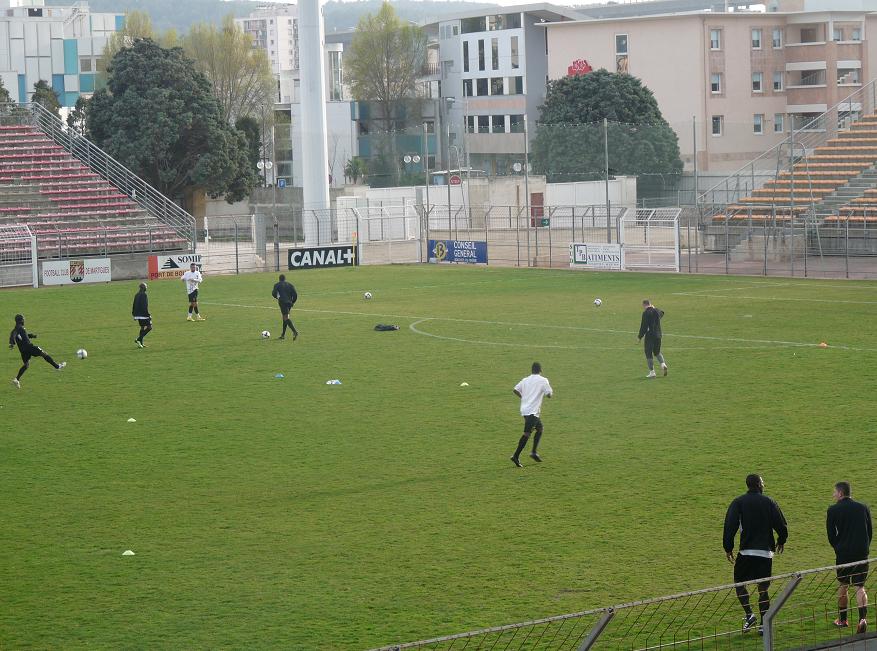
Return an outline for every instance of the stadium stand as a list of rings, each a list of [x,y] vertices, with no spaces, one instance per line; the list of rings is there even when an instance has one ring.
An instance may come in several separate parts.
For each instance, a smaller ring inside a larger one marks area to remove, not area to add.
[[[37,235],[38,250],[41,257],[54,253],[82,255],[178,250],[187,248],[188,243],[176,229],[161,222],[123,192],[94,172],[36,127],[28,124],[0,126],[0,225],[25,224]]]

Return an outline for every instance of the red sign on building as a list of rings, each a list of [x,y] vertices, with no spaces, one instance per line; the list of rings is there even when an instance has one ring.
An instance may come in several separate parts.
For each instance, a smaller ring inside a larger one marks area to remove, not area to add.
[[[455,174],[450,176],[450,180],[449,181],[450,185],[460,185],[462,184],[462,180],[461,176]]]
[[[579,76],[587,74],[593,71],[592,66],[584,59],[576,59],[568,68],[568,76]]]

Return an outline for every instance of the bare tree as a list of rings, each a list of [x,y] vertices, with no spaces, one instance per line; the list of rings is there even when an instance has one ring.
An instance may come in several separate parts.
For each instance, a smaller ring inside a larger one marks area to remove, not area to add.
[[[179,42],[176,31],[171,29],[161,34],[156,33],[149,15],[145,12],[134,10],[125,15],[125,23],[122,29],[111,34],[103,51],[103,57],[108,65],[121,48],[131,47],[136,40],[148,38],[154,40],[161,46],[167,48],[177,46]]]

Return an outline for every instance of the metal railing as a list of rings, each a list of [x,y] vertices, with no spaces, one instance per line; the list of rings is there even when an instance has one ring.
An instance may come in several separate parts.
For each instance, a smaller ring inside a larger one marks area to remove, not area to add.
[[[37,127],[57,144],[69,152],[94,172],[119,189],[163,224],[175,230],[181,239],[190,244],[194,251],[196,243],[195,222],[194,217],[166,196],[84,137],[73,132],[57,117],[38,103],[25,105],[28,110],[25,115],[20,105],[0,105],[0,111],[6,116],[20,116],[23,124],[26,116],[29,116],[29,123]]]
[[[697,198],[702,212],[702,219],[707,220],[726,211],[727,207],[746,197],[770,180],[776,180],[782,172],[793,168],[795,164],[805,159],[817,147],[824,145],[842,131],[849,130],[852,124],[862,116],[874,113],[877,108],[877,80],[873,80],[830,108],[822,114],[806,121],[802,126],[796,128],[794,124],[787,138],[709,188]]]
[[[850,588],[848,618],[852,626],[844,629],[833,624],[838,615],[836,570],[857,565],[847,564],[778,575],[765,580],[738,583],[553,617],[408,643],[386,646],[374,651],[401,651],[405,649],[425,649],[447,651],[459,649],[503,649],[507,651],[587,651],[591,649],[611,651],[705,651],[733,649],[737,651],[755,650],[774,651],[866,639],[872,639],[855,633],[858,617],[855,588]],[[745,593],[747,602],[760,621],[744,631],[741,598]],[[870,575],[865,581],[865,589],[873,590],[876,580]],[[869,626],[876,620],[873,604],[869,609]],[[764,593],[757,591],[760,583]],[[762,604],[764,595],[769,600]]]
[[[153,226],[113,226],[70,229],[59,228],[54,231],[43,229],[35,233],[38,254],[40,259],[63,259],[80,256],[106,255],[126,253],[149,253],[165,251],[178,251],[188,244],[174,229],[161,225]]]

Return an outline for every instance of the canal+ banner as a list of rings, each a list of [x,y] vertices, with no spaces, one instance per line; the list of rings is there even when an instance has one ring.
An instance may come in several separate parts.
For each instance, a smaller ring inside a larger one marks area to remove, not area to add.
[[[473,263],[488,264],[487,241],[443,240],[428,240],[429,263]]]
[[[358,264],[355,248],[352,244],[335,246],[293,249],[288,249],[288,270],[319,268],[351,266]]]

